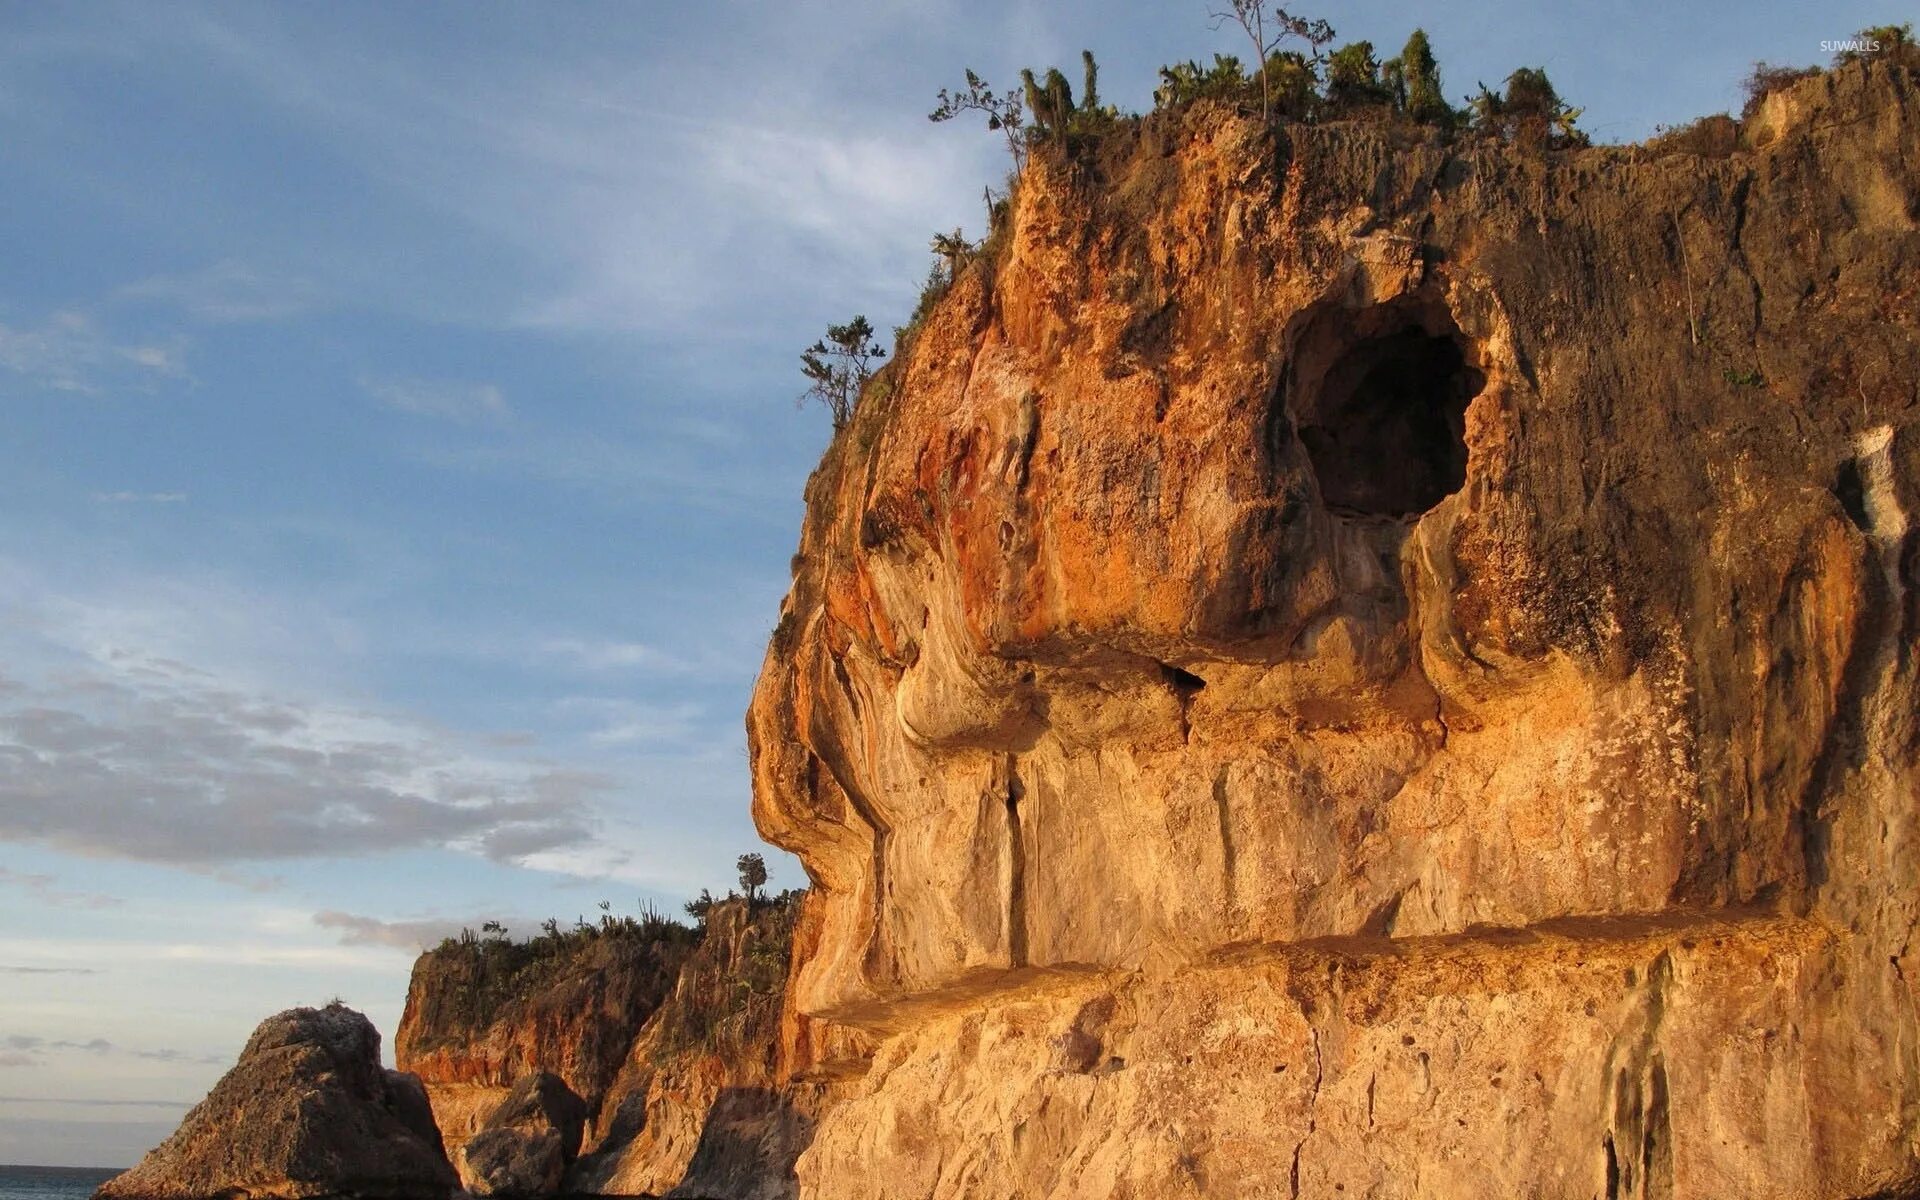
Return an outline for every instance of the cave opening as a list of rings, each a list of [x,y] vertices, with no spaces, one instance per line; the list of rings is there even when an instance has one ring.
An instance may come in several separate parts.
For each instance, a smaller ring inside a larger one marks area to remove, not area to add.
[[[1328,508],[1350,514],[1404,518],[1419,516],[1461,488],[1466,476],[1465,411],[1484,385],[1484,375],[1475,367],[1465,340],[1441,305],[1401,302],[1324,314],[1308,326],[1297,345],[1292,372],[1294,423]]]

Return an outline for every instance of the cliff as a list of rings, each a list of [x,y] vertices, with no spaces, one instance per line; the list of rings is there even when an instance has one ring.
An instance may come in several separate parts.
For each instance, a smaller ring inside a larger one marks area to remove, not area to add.
[[[396,1065],[424,1081],[448,1152],[454,1158],[523,1077],[546,1071],[556,1076],[586,1103],[589,1125],[599,1113],[599,1101],[624,1064],[640,1029],[672,988],[690,947],[686,938],[622,932],[606,936],[565,935],[522,944],[497,940],[452,942],[417,959],[395,1043]]]
[[[440,1126],[469,1189],[490,1190],[465,1153],[485,1126],[509,1126],[510,1090],[548,1072],[579,1098],[587,1118],[563,1184],[544,1192],[695,1196],[727,1200],[780,1200],[795,1193],[793,1161],[808,1142],[816,1113],[847,1086],[815,1068],[817,1053],[807,1020],[788,1010],[786,986],[793,945],[813,927],[804,898],[788,898],[752,907],[738,899],[716,903],[697,932],[674,938],[568,935],[524,945],[492,944],[456,943],[422,956],[415,967],[397,1047],[399,1062],[423,1078]],[[527,1143],[501,1137],[500,1156],[516,1168],[526,1157]],[[858,1039],[843,1033],[832,1045]]]
[[[1920,110],[1915,68],[1887,57],[1822,74],[1770,99],[1723,156],[1634,147],[1545,152],[1385,123],[1265,126],[1208,103],[1034,152],[1002,232],[964,268],[873,387],[813,478],[794,577],[749,713],[758,826],[807,865],[819,922],[789,985],[796,1018],[857,1031],[817,1055],[859,1083],[819,1114],[797,1176],[806,1197],[1853,1197],[1920,1190],[1916,641],[1920,639]]]

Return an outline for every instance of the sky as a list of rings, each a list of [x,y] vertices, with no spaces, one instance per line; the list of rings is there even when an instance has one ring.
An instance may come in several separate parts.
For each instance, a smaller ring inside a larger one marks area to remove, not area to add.
[[[884,330],[910,313],[935,229],[981,234],[980,187],[1004,176],[1003,147],[981,127],[927,124],[935,93],[973,67],[994,83],[1095,50],[1109,101],[1148,109],[1158,64],[1236,48],[1198,0],[523,4],[0,3],[0,1162],[124,1166],[165,1135],[272,1011],[342,997],[392,1037],[417,949],[489,918],[529,933],[543,917],[660,908],[732,882],[734,856],[754,848],[742,717],[798,539],[801,487],[830,434],[823,411],[798,407],[797,350],[856,311]],[[1317,15],[1392,52],[1416,23],[1429,30],[1453,99],[1522,65],[1544,65],[1598,141],[1629,140],[1731,106],[1751,62],[1817,63],[1820,42],[1892,17],[1859,3],[1550,5],[1462,0],[1444,5],[1330,4]],[[775,887],[804,883],[797,862],[770,851]]]

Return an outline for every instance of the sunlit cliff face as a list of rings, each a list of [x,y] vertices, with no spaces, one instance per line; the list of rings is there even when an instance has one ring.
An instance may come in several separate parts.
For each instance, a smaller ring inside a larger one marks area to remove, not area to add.
[[[889,1001],[985,986],[1018,968],[1123,968],[1191,960],[1223,947],[1343,935],[1404,936],[1743,901],[1803,870],[1791,818],[1744,793],[1702,786],[1688,647],[1621,622],[1617,595],[1538,513],[1523,447],[1553,382],[1517,365],[1500,293],[1471,261],[1436,263],[1407,239],[1313,227],[1244,181],[1246,146],[1192,146],[1145,221],[1090,217],[1065,169],[1032,168],[1006,261],[965,273],[815,478],[795,583],[750,714],[761,830],[800,855],[827,898],[823,943],[800,977],[801,1006],[850,1019],[882,1020]],[[1812,603],[1803,619],[1835,630],[1790,686],[1817,719],[1843,660],[1844,618]],[[1851,534],[1832,512],[1808,510],[1804,541],[1822,571],[1850,569],[1819,548]]]

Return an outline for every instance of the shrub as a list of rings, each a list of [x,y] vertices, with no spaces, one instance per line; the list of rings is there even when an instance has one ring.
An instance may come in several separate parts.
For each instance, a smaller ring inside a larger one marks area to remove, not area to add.
[[[1160,68],[1161,84],[1154,92],[1156,109],[1170,109],[1204,99],[1209,99],[1231,103],[1241,103],[1251,98],[1252,84],[1237,56],[1215,54],[1213,67],[1205,68],[1193,60]]]
[[[1745,98],[1741,113],[1741,121],[1751,120],[1768,96],[1820,73],[1819,68],[1811,67],[1800,68],[1774,65],[1756,61],[1742,85]]]
[[[1543,68],[1519,68],[1506,79],[1504,94],[1495,94],[1482,83],[1478,95],[1470,99],[1470,110],[1475,130],[1528,146],[1582,146],[1588,144],[1587,136],[1575,127],[1582,110],[1566,105],[1560,98]]]
[[[1359,108],[1387,104],[1392,98],[1392,93],[1380,76],[1380,65],[1375,57],[1371,42],[1363,40],[1348,44],[1335,51],[1327,61],[1326,97],[1330,106],[1340,113]]]
[[[1862,29],[1849,40],[1853,44],[1841,50],[1834,59],[1834,66],[1861,60],[1869,55],[1882,54],[1895,59],[1904,57],[1913,47],[1914,39],[1911,24],[1873,26]]]
[[[1657,153],[1689,153],[1704,157],[1723,158],[1735,152],[1739,145],[1739,125],[1729,114],[1712,114],[1678,128],[1656,127],[1655,136],[1646,143],[1647,149]]]

